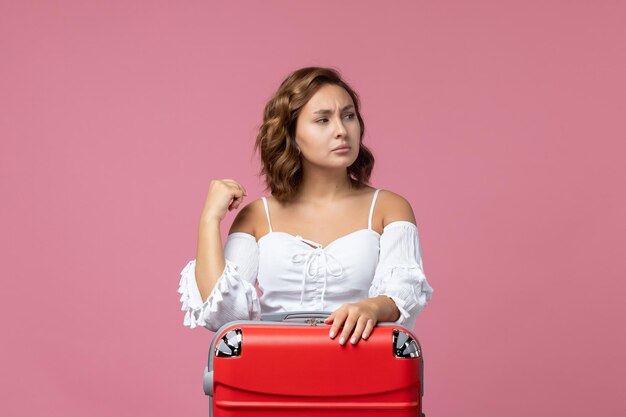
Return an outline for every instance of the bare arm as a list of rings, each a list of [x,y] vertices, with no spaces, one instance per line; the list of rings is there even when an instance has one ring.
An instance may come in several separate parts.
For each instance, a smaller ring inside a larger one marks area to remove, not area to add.
[[[225,268],[225,261],[220,232],[220,223],[218,219],[212,218],[202,218],[199,224],[197,250],[195,269],[196,280],[203,302],[207,299]]]
[[[195,272],[196,281],[203,303],[208,298],[225,268],[226,263],[221,238],[220,224],[227,212],[238,208],[247,193],[244,187],[233,179],[211,180],[208,193],[199,223]],[[238,213],[233,224],[233,228],[248,217],[247,205]]]
[[[384,295],[380,295],[372,298],[368,298],[362,301],[370,302],[375,305],[378,313],[377,316],[377,321],[382,322],[394,322],[399,319],[401,314],[394,301],[389,297]]]

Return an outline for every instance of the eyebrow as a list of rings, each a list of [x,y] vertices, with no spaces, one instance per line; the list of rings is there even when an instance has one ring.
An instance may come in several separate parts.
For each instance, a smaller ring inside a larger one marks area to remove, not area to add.
[[[323,109],[313,112],[313,114],[332,114],[332,111],[328,109]],[[353,103],[349,105],[347,105],[341,109],[342,112],[346,110],[354,107]]]

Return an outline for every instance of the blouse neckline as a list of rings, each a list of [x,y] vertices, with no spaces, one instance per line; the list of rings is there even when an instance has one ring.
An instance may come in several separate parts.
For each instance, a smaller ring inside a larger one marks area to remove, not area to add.
[[[378,236],[382,237],[386,230],[393,227],[402,225],[411,226],[417,230],[417,225],[409,221],[403,220],[397,220],[389,223],[383,228],[383,232],[384,233],[380,234],[373,229],[369,229],[365,228],[356,230],[340,237],[330,243],[325,247],[327,248],[335,242],[343,238],[360,231],[366,230],[370,230]],[[277,231],[269,232],[262,236],[257,240],[255,236],[249,233],[245,232],[233,232],[228,235],[227,238],[236,235],[256,241],[258,243],[265,237],[271,234],[285,234],[297,239],[297,237],[302,237],[299,235],[293,235],[289,233],[285,232]]]
[[[376,231],[372,229],[362,228],[364,229],[359,229],[344,235],[340,236],[324,246],[314,241],[303,238],[301,235],[294,235],[288,232],[276,231],[269,232],[259,238],[258,242],[260,245],[261,240],[270,235],[275,234],[282,234],[294,239],[305,244],[307,247],[315,249],[315,247],[322,249],[327,249],[333,245],[336,242],[349,237],[359,232],[366,231],[370,231],[380,238],[380,234]],[[312,243],[316,246],[314,247],[308,244]]]

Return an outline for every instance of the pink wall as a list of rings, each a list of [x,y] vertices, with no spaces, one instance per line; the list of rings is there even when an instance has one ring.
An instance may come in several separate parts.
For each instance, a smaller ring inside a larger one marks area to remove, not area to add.
[[[265,101],[289,72],[304,65],[336,66],[362,95],[367,141],[377,158],[373,185],[400,193],[411,201],[418,221],[426,271],[436,295],[416,323],[426,360],[425,409],[429,417],[478,416],[624,416],[626,409],[622,394],[626,346],[623,328],[626,261],[625,132],[625,2],[517,1],[406,1],[382,2],[40,1],[0,1],[0,113],[1,261],[4,279],[2,311],[2,415],[107,416],[205,415],[207,402],[200,385],[211,332],[185,329],[176,291],[181,268],[195,253],[197,222],[211,178],[235,178],[247,187],[250,201],[264,193],[251,147]],[[235,214],[231,212],[222,227],[225,234]]]

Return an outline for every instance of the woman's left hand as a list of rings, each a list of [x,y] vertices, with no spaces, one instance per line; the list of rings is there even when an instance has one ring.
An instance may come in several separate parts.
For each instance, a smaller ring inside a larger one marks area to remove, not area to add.
[[[324,322],[327,324],[332,324],[329,336],[333,339],[338,334],[339,330],[343,325],[339,343],[342,345],[346,343],[354,329],[350,342],[355,345],[360,339],[362,335],[364,340],[370,335],[379,319],[378,317],[380,309],[377,303],[371,299],[364,299],[355,303],[344,304],[332,313]]]

